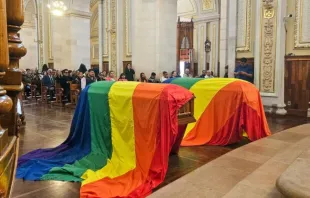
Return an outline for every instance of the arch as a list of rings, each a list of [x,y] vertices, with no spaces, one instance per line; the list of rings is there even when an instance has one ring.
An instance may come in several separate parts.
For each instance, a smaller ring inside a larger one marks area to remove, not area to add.
[[[36,26],[36,4],[35,0],[28,0],[26,1],[25,2],[25,8],[24,6],[25,12],[24,19],[24,23],[23,27],[28,27],[35,28]]]
[[[190,16],[197,15],[198,9],[196,0],[178,0],[177,5],[178,16],[185,16],[192,15]]]

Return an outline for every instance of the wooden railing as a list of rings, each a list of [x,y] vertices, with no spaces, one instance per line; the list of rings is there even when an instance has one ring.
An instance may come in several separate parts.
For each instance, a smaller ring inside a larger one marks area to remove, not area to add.
[[[26,54],[26,50],[22,44],[19,35],[20,26],[24,23],[24,13],[23,0],[0,0],[0,198],[9,198],[14,180],[17,162],[19,142],[18,134],[20,119],[17,113],[17,105],[22,93],[23,87],[21,73],[18,67],[20,58]]]
[[[194,117],[194,99],[195,99],[194,97],[182,107],[179,110],[178,115],[178,119],[179,125],[181,125],[195,122],[197,120]]]

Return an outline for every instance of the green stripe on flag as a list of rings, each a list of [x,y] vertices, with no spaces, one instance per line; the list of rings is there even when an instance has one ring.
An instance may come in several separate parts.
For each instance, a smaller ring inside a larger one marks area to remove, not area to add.
[[[189,90],[190,90],[191,87],[198,82],[202,80],[206,80],[202,78],[175,78],[171,83],[171,84],[175,84],[183,87]]]
[[[110,112],[108,96],[110,89],[114,82],[99,82],[91,85],[88,91],[88,98],[90,111],[91,131],[91,150],[90,154],[72,164],[73,165],[67,164],[62,167],[57,167],[50,170],[50,172],[42,177],[41,180],[49,180],[53,177],[53,180],[70,181],[82,181],[81,177],[85,171],[89,169],[95,171],[99,170],[107,164],[107,160],[112,156],[111,124],[110,116]]]

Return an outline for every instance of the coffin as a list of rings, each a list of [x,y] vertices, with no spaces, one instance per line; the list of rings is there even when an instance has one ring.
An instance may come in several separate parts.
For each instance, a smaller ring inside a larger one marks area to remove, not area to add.
[[[48,180],[77,181],[82,182],[81,197],[144,197],[152,192],[153,188],[157,187],[164,180],[168,165],[168,160],[171,152],[177,152],[184,134],[187,123],[194,121],[194,96],[190,91],[180,86],[169,84],[159,84],[132,82],[98,82],[90,85],[81,92],[72,123],[70,134],[66,141],[55,149],[49,149],[37,150],[20,157],[16,177],[28,180]]]
[[[194,117],[197,121],[188,125],[182,143],[183,146],[194,146],[207,144],[210,145],[218,145],[222,146],[235,143],[241,141],[245,135],[252,141],[268,136],[270,132],[266,119],[259,91],[253,84],[238,79],[218,78],[207,79],[195,78],[174,78],[166,81],[165,83],[174,84],[181,86],[191,91],[195,96]]]

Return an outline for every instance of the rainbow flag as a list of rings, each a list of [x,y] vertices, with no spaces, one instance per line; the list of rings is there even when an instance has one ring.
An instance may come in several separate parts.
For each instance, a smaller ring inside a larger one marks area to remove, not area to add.
[[[179,108],[192,99],[193,94],[180,86],[169,84],[155,84],[132,82],[97,82],[85,88],[81,94],[79,101],[72,123],[69,137],[59,147],[48,149],[40,149],[29,153],[19,158],[16,177],[27,180],[54,180],[82,182],[80,193],[82,198],[123,197],[144,197],[151,193],[153,189],[163,181],[168,167],[169,154],[178,134],[178,123],[177,116]]]
[[[195,101],[194,112],[196,123],[192,123],[188,125],[182,142],[182,146],[192,146],[208,144],[209,145],[226,145],[238,142],[242,140],[242,136],[245,135],[252,141],[271,135],[266,119],[259,91],[253,84],[238,79],[220,78],[205,79],[197,78],[172,78],[164,82],[166,83],[175,84],[183,87],[191,91],[196,97]]]

